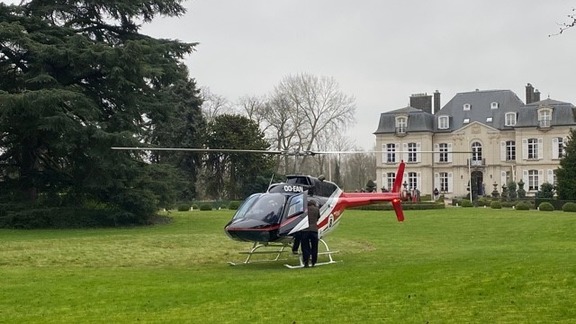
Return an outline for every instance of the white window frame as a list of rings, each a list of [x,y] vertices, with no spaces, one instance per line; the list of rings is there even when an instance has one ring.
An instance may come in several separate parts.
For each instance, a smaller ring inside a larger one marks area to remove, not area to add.
[[[517,121],[516,122],[517,116],[515,112],[509,112],[505,114],[505,126],[515,126]]]
[[[397,158],[396,155],[396,146],[398,146],[394,143],[387,143],[386,146],[386,161],[385,159],[384,163],[396,163]]]
[[[397,116],[395,120],[396,131],[399,133],[406,133],[407,127],[408,116]]]
[[[515,161],[516,159],[516,145],[514,140],[509,140],[505,142],[505,161]]]
[[[552,113],[552,109],[550,108],[543,108],[538,110],[538,123],[539,127],[544,128],[546,128],[551,127]]]
[[[442,115],[444,116],[438,116],[438,129],[448,129],[449,127],[449,116]]]
[[[492,110],[493,109],[498,109],[499,107],[499,106],[498,102],[492,102],[490,106]]]
[[[463,106],[463,110],[466,111],[472,110],[471,109],[471,104],[467,103],[466,102]]]
[[[475,141],[471,143],[472,156],[471,163],[473,165],[481,165],[483,160],[482,153],[482,143],[479,141]]]

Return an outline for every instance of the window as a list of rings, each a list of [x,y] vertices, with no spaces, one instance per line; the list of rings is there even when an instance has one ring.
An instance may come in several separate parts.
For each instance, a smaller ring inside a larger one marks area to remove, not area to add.
[[[471,109],[471,104],[467,103],[463,105],[463,110],[467,111]]]
[[[565,154],[564,139],[561,137],[556,137],[558,138],[553,138],[552,145],[553,155],[553,159],[561,159]]]
[[[551,125],[552,110],[550,109],[540,109],[538,112],[538,123],[539,127],[544,128],[550,127]]]
[[[471,148],[472,146],[472,165],[481,165],[482,161],[482,144],[479,142],[473,142]]]
[[[438,119],[438,128],[441,129],[448,129],[449,127],[449,116],[439,116]]]
[[[487,117],[486,122],[492,122],[493,120],[493,118],[491,117]]]
[[[407,125],[407,117],[405,116],[401,116],[396,118],[396,132],[399,133],[406,133]]]
[[[449,192],[448,181],[448,173],[446,172],[440,172],[439,175],[440,187],[440,191],[443,192]]]
[[[443,163],[449,162],[448,157],[448,144],[446,143],[440,143],[439,146],[439,158],[438,162],[445,162]]]
[[[417,143],[408,143],[408,157],[407,162],[417,162]]]
[[[516,152],[515,141],[509,140],[511,141],[506,141],[506,161],[515,161],[516,159]]]
[[[497,102],[492,102],[490,106],[492,110],[493,109],[498,109],[499,105]]]
[[[393,188],[393,187],[395,180],[396,174],[393,172],[390,172],[386,173],[386,180],[387,188],[390,192]]]
[[[505,126],[515,126],[516,122],[516,113],[512,112],[510,112],[505,114]]]
[[[530,138],[527,142],[527,159],[537,159],[539,158],[538,153],[538,139],[534,138]]]
[[[418,188],[417,183],[417,173],[415,172],[409,172],[408,175],[408,189],[411,190],[416,189]]]
[[[539,186],[539,178],[538,174],[539,174],[538,170],[528,170],[528,190],[531,191],[537,191]]]
[[[470,121],[470,119],[469,118],[465,118],[463,121],[464,124],[468,124]]]
[[[386,145],[386,163],[395,163],[396,161],[396,144],[394,144],[390,143]]]

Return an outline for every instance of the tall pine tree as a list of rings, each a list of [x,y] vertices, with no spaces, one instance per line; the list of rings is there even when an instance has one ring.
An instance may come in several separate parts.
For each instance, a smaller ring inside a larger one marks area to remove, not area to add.
[[[24,202],[40,204],[48,197],[62,197],[62,205],[82,205],[93,200],[105,204],[138,223],[155,212],[156,208],[174,198],[165,191],[174,187],[168,183],[174,174],[172,167],[152,168],[142,152],[120,152],[111,150],[110,146],[139,146],[143,144],[172,145],[186,135],[194,139],[203,123],[200,112],[198,94],[183,62],[184,56],[192,52],[195,45],[172,40],[156,39],[139,33],[140,23],[149,22],[157,16],[182,16],[185,12],[180,0],[99,1],[31,0],[18,5],[0,5],[0,163],[7,196]],[[186,116],[187,122],[177,127],[180,138],[160,135],[161,130],[170,129],[181,116]],[[194,174],[194,162],[186,168]]]

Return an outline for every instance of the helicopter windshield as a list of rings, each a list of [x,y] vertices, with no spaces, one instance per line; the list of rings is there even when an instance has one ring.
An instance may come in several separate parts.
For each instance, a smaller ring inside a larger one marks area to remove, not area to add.
[[[277,193],[264,194],[254,195],[248,198],[247,200],[234,216],[234,219],[249,218],[264,221],[271,224],[276,223],[280,220],[285,202],[286,198],[283,194]]]

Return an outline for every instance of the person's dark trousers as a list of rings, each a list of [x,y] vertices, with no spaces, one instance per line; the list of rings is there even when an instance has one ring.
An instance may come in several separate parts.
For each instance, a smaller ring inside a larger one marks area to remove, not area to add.
[[[311,263],[313,267],[317,262],[318,254],[318,245],[319,241],[317,232],[310,232],[309,236],[309,240],[311,249]]]
[[[318,233],[309,231],[303,231],[301,239],[302,259],[305,266],[306,266],[311,262],[314,266],[317,262],[318,246]]]
[[[295,232],[293,236],[293,241],[292,250],[293,254],[298,254],[299,247],[300,247],[302,232]]]

